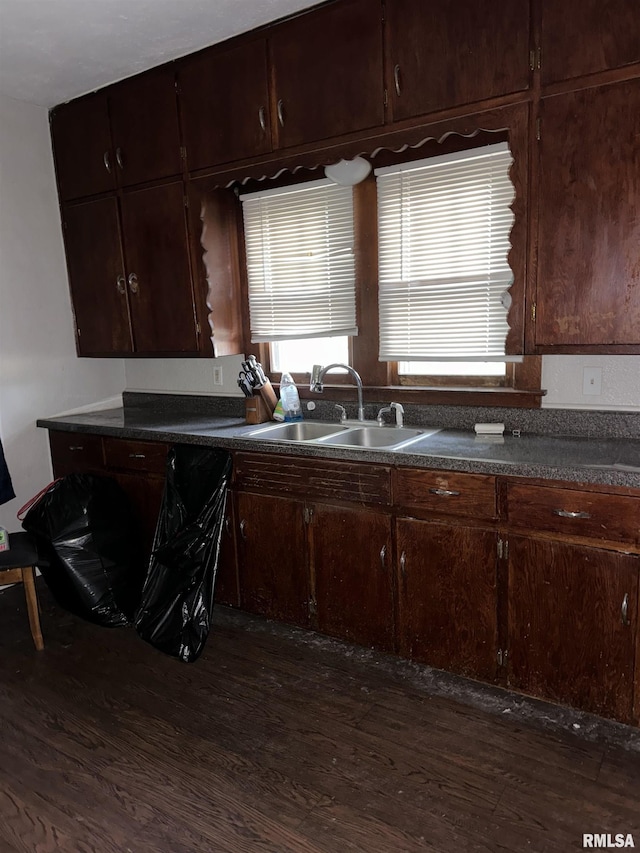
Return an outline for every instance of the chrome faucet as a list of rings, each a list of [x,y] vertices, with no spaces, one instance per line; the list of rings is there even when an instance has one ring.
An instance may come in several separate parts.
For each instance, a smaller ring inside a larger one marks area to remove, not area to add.
[[[323,377],[330,371],[339,368],[347,370],[353,378],[357,387],[358,401],[358,421],[364,421],[363,388],[361,379],[358,373],[351,366],[340,363],[335,363],[325,367],[318,365],[314,365],[311,376],[310,390],[320,393],[323,393]]]
[[[384,407],[379,410],[377,417],[377,422],[379,426],[383,426],[384,422],[383,413],[395,411],[396,427],[403,428],[403,422],[404,410],[402,405],[398,403],[392,402],[388,407]]]

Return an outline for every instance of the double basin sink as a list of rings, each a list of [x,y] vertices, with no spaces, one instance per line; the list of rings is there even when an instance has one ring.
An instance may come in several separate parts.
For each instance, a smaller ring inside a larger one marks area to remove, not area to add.
[[[311,442],[329,446],[369,449],[394,450],[399,449],[439,432],[439,429],[427,427],[418,429],[414,428],[389,426],[380,426],[373,422],[360,422],[356,421],[351,424],[329,424],[315,421],[298,421],[265,426],[246,434],[246,437],[298,443],[303,442]]]

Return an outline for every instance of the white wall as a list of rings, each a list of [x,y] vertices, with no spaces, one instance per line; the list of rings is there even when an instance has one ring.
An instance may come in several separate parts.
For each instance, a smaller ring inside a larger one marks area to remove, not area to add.
[[[547,389],[547,394],[543,401],[543,408],[559,408],[605,410],[640,411],[640,356],[588,356],[551,355],[543,357],[542,387]],[[584,369],[595,368],[600,371],[600,394],[584,394]]]
[[[126,388],[130,391],[161,392],[184,394],[243,396],[236,383],[244,355],[210,359],[129,359],[125,360]],[[214,384],[214,373],[216,368],[221,372],[222,385]]]
[[[0,431],[17,498],[0,508],[0,524],[14,531],[20,527],[15,517],[16,509],[51,479],[51,472],[46,431],[35,427],[36,419],[120,394],[125,386],[124,363],[119,359],[77,359],[76,354],[47,115],[46,109],[0,95]]]

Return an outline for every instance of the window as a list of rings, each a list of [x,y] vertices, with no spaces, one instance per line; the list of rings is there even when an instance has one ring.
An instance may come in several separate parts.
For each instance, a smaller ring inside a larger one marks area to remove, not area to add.
[[[514,190],[508,174],[512,159],[507,143],[453,153],[376,170],[378,195],[380,360],[397,362],[399,375],[413,373],[461,375],[477,374],[505,375],[505,341],[508,328],[506,318],[512,273],[507,261],[513,215],[510,209]],[[476,362],[494,363],[493,367],[472,367]],[[430,362],[421,367],[417,362]]]
[[[254,343],[343,337],[356,334],[354,239],[352,190],[348,187],[339,187],[326,179],[283,188],[271,189],[242,196],[247,262],[251,339]],[[285,345],[279,355],[293,351]],[[309,340],[307,351],[314,349]]]

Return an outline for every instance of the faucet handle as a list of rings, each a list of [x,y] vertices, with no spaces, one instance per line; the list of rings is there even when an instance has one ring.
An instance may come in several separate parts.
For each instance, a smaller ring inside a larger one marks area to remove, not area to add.
[[[320,379],[322,373],[323,367],[322,365],[314,364],[312,369],[310,383],[310,390],[313,391],[322,392],[323,389],[321,380]]]
[[[341,423],[345,421],[346,421],[347,417],[346,408],[339,404],[335,404],[334,408],[339,411],[340,419]]]
[[[403,425],[404,407],[399,403],[392,402],[389,407],[391,410],[395,410],[396,422],[396,427],[402,427]]]

